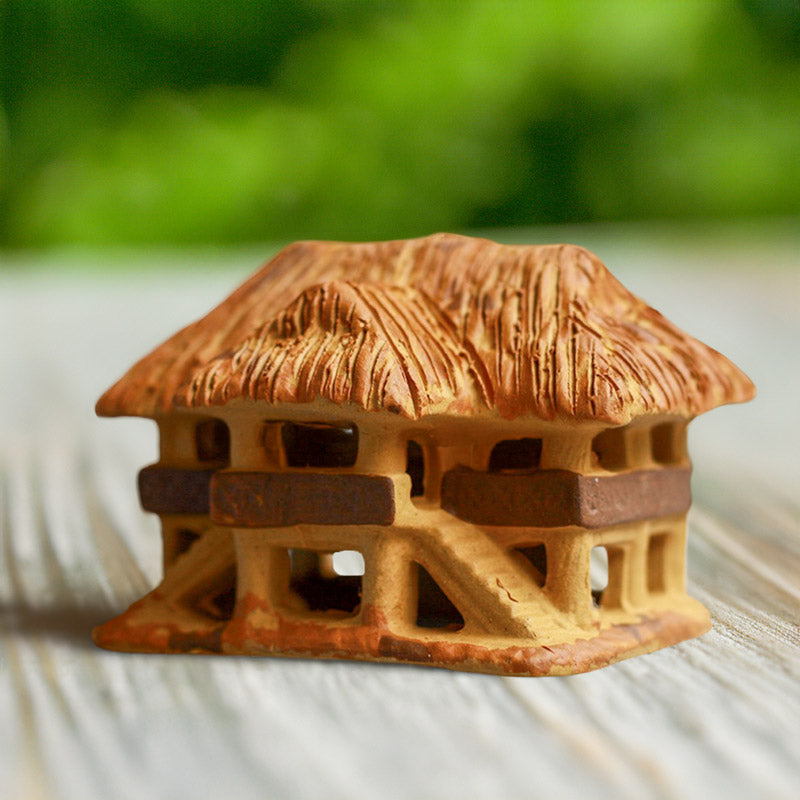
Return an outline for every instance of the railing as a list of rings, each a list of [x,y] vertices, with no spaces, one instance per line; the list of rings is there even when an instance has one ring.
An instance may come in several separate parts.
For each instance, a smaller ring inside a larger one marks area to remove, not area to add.
[[[583,475],[562,470],[541,470],[524,473],[488,473],[459,467],[444,474],[441,493],[443,509],[465,521],[483,525],[535,527],[579,526],[585,528],[594,528],[687,512],[691,502],[690,483],[690,467],[671,467],[602,476]]]
[[[154,465],[139,472],[139,490],[144,509],[159,514],[209,514],[215,524],[242,527],[281,527],[304,523],[337,525],[354,524],[391,525],[395,519],[395,487],[391,477],[350,473],[296,471],[282,472],[241,471],[216,468],[186,469]],[[441,490],[442,509],[465,521],[481,525],[547,527],[575,526],[594,528],[687,512],[691,501],[689,467],[671,467],[600,476],[583,475],[563,470],[499,473],[483,472],[461,467],[444,473]]]
[[[211,482],[211,520],[218,525],[245,527],[281,527],[304,523],[337,525],[354,524],[391,525],[395,518],[395,494],[393,481],[390,477],[348,473],[286,472],[270,472],[225,470],[215,474]]]
[[[155,464],[142,469],[138,476],[138,485],[141,504],[145,510],[159,514],[192,514],[203,515],[208,514],[210,509],[209,494],[212,477],[221,465],[213,467],[192,469],[171,467]]]

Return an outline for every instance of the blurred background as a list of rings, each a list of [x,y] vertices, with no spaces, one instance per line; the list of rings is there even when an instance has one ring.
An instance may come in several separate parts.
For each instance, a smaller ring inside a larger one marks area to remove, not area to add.
[[[511,226],[641,220],[791,220],[800,210],[800,2],[796,0],[708,0],[568,2],[561,0],[362,1],[358,0],[6,0],[0,3],[0,249],[13,250],[61,246],[234,244],[312,238],[373,239]]]
[[[797,638],[800,458],[800,0],[0,0],[0,720],[0,800],[166,797],[525,797],[534,783],[546,797],[797,799],[800,690]],[[161,552],[156,520],[138,507],[135,474],[159,455],[151,420],[96,420],[93,403],[129,365],[188,322],[207,312],[283,243],[300,238],[372,239],[425,235],[437,230],[479,232],[509,243],[571,241],[594,250],[629,289],[742,367],[759,387],[756,401],[703,416],[690,426],[695,505],[690,523],[689,585],[714,615],[715,630],[701,640],[589,675],[544,683],[500,683],[475,676],[248,660],[106,658],[89,643],[89,627],[121,610],[159,580]]]

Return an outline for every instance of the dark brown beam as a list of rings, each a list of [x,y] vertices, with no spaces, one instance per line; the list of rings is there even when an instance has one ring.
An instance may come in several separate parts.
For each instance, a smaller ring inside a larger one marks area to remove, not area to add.
[[[220,471],[214,477],[211,484],[211,519],[219,525],[250,527],[281,527],[304,523],[333,525],[362,524],[390,525],[395,519],[394,484],[389,477],[345,473]]]
[[[462,468],[449,471],[444,475],[442,485],[442,507],[463,520],[482,525],[548,527],[574,526],[594,528],[687,512],[691,502],[690,485],[690,470],[687,466],[651,470],[643,470],[607,476],[587,476],[561,470],[543,470],[526,473],[488,473]]]
[[[212,474],[220,467],[205,469],[185,469],[152,465],[140,470],[138,478],[138,485],[141,504],[145,510],[159,514],[194,514],[203,515],[209,513],[209,493]]]

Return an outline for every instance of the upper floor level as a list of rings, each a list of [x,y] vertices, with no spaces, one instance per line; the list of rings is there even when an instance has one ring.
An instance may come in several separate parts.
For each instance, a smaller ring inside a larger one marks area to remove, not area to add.
[[[208,513],[220,524],[265,527],[309,523],[390,525],[407,511],[441,507],[460,518],[482,525],[594,527],[686,511],[690,502],[685,420],[654,418],[615,428],[486,419],[426,421],[425,426],[405,424],[387,414],[368,413],[349,418],[338,409],[329,413],[268,420],[253,406],[238,414],[215,418],[188,413],[160,419],[160,461],[140,474],[140,490],[144,507],[157,513]]]

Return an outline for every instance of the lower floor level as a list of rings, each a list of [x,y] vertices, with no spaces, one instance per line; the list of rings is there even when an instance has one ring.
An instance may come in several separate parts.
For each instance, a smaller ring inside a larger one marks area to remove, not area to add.
[[[433,508],[402,526],[299,526],[263,529],[221,528],[202,517],[163,517],[165,569],[163,582],[123,614],[95,630],[95,642],[109,649],[164,652],[201,652],[318,657],[423,663],[464,670],[518,674],[561,674],[584,671],[695,636],[708,629],[707,610],[686,595],[684,585],[685,517],[677,516],[594,530],[478,527]]]

